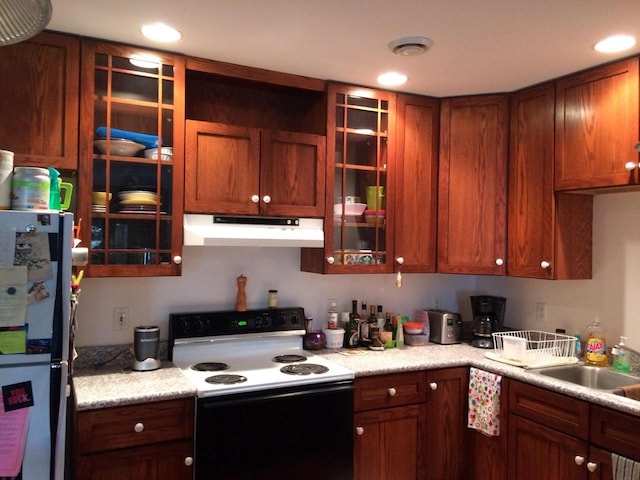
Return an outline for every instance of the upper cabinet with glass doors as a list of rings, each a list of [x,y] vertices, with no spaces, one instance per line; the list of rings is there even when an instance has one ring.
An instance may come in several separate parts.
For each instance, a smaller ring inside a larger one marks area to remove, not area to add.
[[[82,43],[80,145],[80,166],[78,216],[81,221],[81,235],[84,245],[90,248],[89,265],[84,269],[89,276],[134,276],[179,275],[181,270],[183,196],[184,120],[184,58],[177,56],[87,40]]]
[[[379,272],[391,272],[393,268],[392,235],[393,196],[390,190],[394,148],[392,143],[395,119],[395,93],[385,92],[331,83],[328,89],[327,168],[327,199],[325,223],[325,250],[302,249],[301,270],[326,273]]]

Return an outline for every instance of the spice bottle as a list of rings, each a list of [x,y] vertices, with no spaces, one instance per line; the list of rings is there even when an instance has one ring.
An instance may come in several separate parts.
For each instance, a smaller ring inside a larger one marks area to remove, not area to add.
[[[338,328],[338,315],[337,304],[335,300],[331,300],[327,316],[327,328],[332,330]]]

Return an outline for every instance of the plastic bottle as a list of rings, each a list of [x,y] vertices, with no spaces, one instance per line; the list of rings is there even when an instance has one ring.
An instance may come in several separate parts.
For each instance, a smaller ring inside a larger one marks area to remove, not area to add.
[[[598,318],[596,318],[593,323],[588,326],[588,333],[585,351],[585,364],[595,366],[607,366],[607,355],[605,333],[603,328]]]
[[[60,184],[60,172],[52,167],[48,167],[50,179],[50,190],[49,205],[49,209],[56,210],[61,210]]]
[[[398,315],[397,320],[396,343],[396,347],[400,349],[404,348],[404,338],[403,321],[402,317]]]
[[[612,350],[612,354],[614,355],[613,368],[618,371],[623,372],[630,372],[630,368],[629,359],[627,353],[624,348],[619,348],[625,345],[624,341],[627,340],[627,337],[621,335],[619,344],[615,346]]]

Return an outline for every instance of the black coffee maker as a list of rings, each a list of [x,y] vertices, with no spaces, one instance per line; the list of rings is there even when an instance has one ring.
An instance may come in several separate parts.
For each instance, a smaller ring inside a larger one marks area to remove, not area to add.
[[[503,330],[504,315],[506,306],[506,298],[494,296],[480,295],[482,296],[471,296],[471,306],[474,320],[472,324],[473,338],[470,345],[479,348],[494,348],[492,333]]]

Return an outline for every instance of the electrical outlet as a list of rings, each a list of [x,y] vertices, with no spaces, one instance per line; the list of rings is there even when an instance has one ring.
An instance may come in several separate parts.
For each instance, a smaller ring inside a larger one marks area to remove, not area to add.
[[[129,307],[115,307],[113,311],[113,331],[123,330],[127,330],[129,325]]]
[[[543,323],[547,323],[547,307],[546,303],[540,302],[539,301],[536,305],[536,320],[539,322]]]

